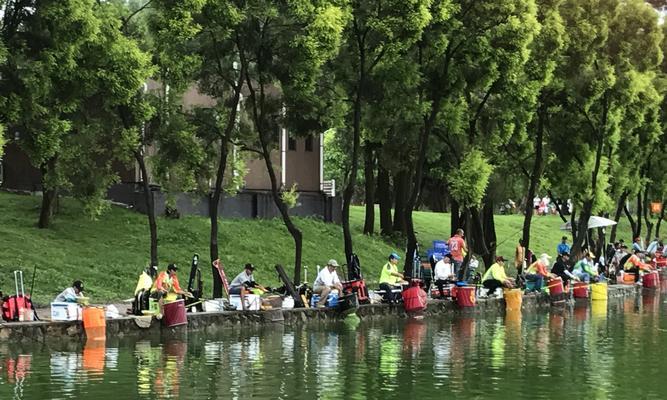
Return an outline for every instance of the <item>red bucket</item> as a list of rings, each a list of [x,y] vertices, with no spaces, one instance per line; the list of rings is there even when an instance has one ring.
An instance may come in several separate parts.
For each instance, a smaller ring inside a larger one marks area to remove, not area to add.
[[[575,282],[574,285],[573,294],[575,298],[588,298],[588,284],[584,282]]]
[[[548,285],[549,291],[551,296],[557,296],[562,294],[564,292],[562,279],[563,278],[557,277],[548,281]]]
[[[463,308],[464,307],[474,307],[476,303],[476,292],[475,294],[476,288],[473,286],[467,286],[463,287],[457,287],[457,295],[456,297],[458,306]]]
[[[660,282],[658,273],[657,271],[653,271],[648,273],[643,276],[643,286],[646,288],[655,288],[659,286],[659,282]]]
[[[184,300],[176,301],[164,304],[163,309],[164,314],[163,319],[164,325],[167,327],[172,327],[187,324],[186,307],[185,309]]]

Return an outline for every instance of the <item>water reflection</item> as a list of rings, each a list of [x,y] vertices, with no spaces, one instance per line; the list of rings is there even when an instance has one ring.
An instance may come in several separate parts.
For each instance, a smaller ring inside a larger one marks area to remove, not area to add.
[[[21,348],[0,345],[0,399],[91,398],[97,400],[172,398],[192,399],[227,398],[238,399],[263,398],[297,399],[472,398],[590,398],[595,399],[664,398],[663,378],[667,324],[661,316],[667,307],[658,293],[646,293],[626,302],[591,302],[540,313],[509,312],[502,317],[467,316],[426,320],[365,321],[355,327],[339,324],[321,324],[295,328],[280,326],[256,329],[230,329],[218,335],[197,335],[161,342],[156,338],[138,341],[128,340],[88,341],[82,345],[74,341],[56,345],[38,345]]]
[[[13,387],[13,399],[23,399],[24,385],[31,372],[32,356],[24,354],[14,357],[9,357],[5,359],[4,364],[6,375],[7,384]]]

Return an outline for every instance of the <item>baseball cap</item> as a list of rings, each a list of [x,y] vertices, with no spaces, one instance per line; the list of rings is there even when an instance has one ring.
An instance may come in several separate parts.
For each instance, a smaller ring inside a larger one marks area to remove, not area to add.
[[[402,258],[397,254],[398,253],[392,252],[389,257],[390,259],[394,259],[399,260]]]
[[[246,263],[244,267],[244,269],[250,269],[248,270],[254,271],[255,269],[254,265],[250,263]]]
[[[328,266],[338,267],[339,265],[335,259],[330,259],[327,263]]]
[[[175,264],[171,263],[173,264],[169,264],[167,268],[167,271],[174,270],[172,271],[177,271],[178,269],[178,268]]]

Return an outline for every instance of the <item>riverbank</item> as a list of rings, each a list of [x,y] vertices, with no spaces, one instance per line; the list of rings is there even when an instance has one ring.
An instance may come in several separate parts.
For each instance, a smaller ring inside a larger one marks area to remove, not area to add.
[[[30,292],[33,268],[37,268],[33,291],[35,302],[47,307],[54,297],[75,279],[84,280],[87,295],[96,303],[114,303],[132,296],[138,275],[148,262],[148,233],[145,215],[115,206],[95,220],[88,219],[78,201],[63,197],[58,205],[60,210],[51,228],[43,230],[36,228],[40,197],[0,193],[0,235],[3,244],[0,248],[0,290],[7,294],[14,293],[13,270],[24,269],[26,289]],[[293,259],[293,242],[280,220],[225,220],[220,221],[220,254],[230,280],[248,261],[256,264],[255,279],[267,286],[280,286],[273,266],[277,263],[285,265],[291,278]],[[188,216],[177,220],[158,217],[159,260],[161,269],[172,261],[180,266],[181,283],[185,286],[193,253],[200,253],[205,294],[211,292],[211,275],[207,260],[209,252],[208,243],[210,224],[207,218]],[[308,218],[295,218],[295,223],[303,232],[303,264],[308,266],[308,282],[314,281],[317,265],[323,265],[331,257],[343,264],[342,230],[340,226]],[[356,253],[360,259],[363,273],[370,288],[375,288],[380,269],[389,253],[402,251],[402,242],[375,236],[363,235],[364,207],[352,207],[350,219]],[[533,249],[538,253],[546,252],[553,254],[563,232],[558,229],[563,222],[556,216],[534,217],[531,232]],[[446,239],[450,224],[449,213],[414,212],[414,220],[420,242],[427,246],[435,239]],[[495,222],[499,254],[511,259],[522,229],[523,215],[496,215]],[[630,231],[624,219],[619,226],[618,237],[630,240]]]
[[[124,317],[106,320],[106,338],[120,338],[128,336],[139,337],[161,336],[166,338],[185,335],[189,332],[215,333],[228,328],[238,326],[258,326],[276,324],[297,325],[312,322],[341,321],[346,316],[336,310],[328,309],[298,309],[282,310],[264,311],[240,311],[188,313],[188,324],[170,328],[164,327],[160,321],[153,318],[147,326],[140,327],[136,317]],[[81,321],[54,322],[50,321],[37,321],[35,322],[7,323],[0,324],[0,340],[14,343],[29,342],[44,342],[66,338],[85,340],[85,332]],[[472,316],[502,315],[507,307],[503,298],[478,299],[475,307],[467,308],[459,308],[453,300],[430,300],[424,314],[424,318],[434,318],[461,313]],[[571,299],[564,303],[552,304],[549,294],[523,294],[521,313],[535,313],[552,308],[562,308],[574,305],[584,305],[590,303],[591,299]],[[404,319],[409,317],[401,305],[371,304],[360,306],[356,313],[361,320],[368,320],[384,318],[397,318]],[[655,294],[660,289],[644,289],[631,285],[611,285],[608,289],[608,300],[636,297],[644,293]],[[148,318],[142,317],[147,323]]]

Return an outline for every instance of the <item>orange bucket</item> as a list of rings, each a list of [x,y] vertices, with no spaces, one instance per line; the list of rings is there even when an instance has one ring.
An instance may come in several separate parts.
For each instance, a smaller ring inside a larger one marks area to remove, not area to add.
[[[660,283],[659,276],[657,271],[653,271],[648,273],[643,276],[643,286],[646,288],[654,288],[658,287]]]
[[[563,282],[561,277],[557,277],[548,281],[548,285],[549,291],[551,296],[557,296],[562,294],[564,289],[563,288]]]
[[[522,304],[522,294],[523,294],[521,289],[505,289],[504,292],[504,298],[506,306],[506,311],[520,311]]]
[[[473,286],[467,286],[463,287],[458,287],[457,290],[457,298],[456,296],[458,306],[463,308],[466,307],[474,307],[476,303],[476,293],[475,295],[476,288]]]
[[[85,307],[82,312],[83,325],[86,332],[86,336],[90,338],[104,338],[105,336],[106,321],[105,316],[104,309],[100,307]]]
[[[623,283],[626,284],[634,284],[635,282],[635,278],[636,274],[634,273],[627,273],[627,272],[623,274]]]
[[[584,282],[575,282],[574,285],[573,294],[575,298],[588,298],[588,284]]]

